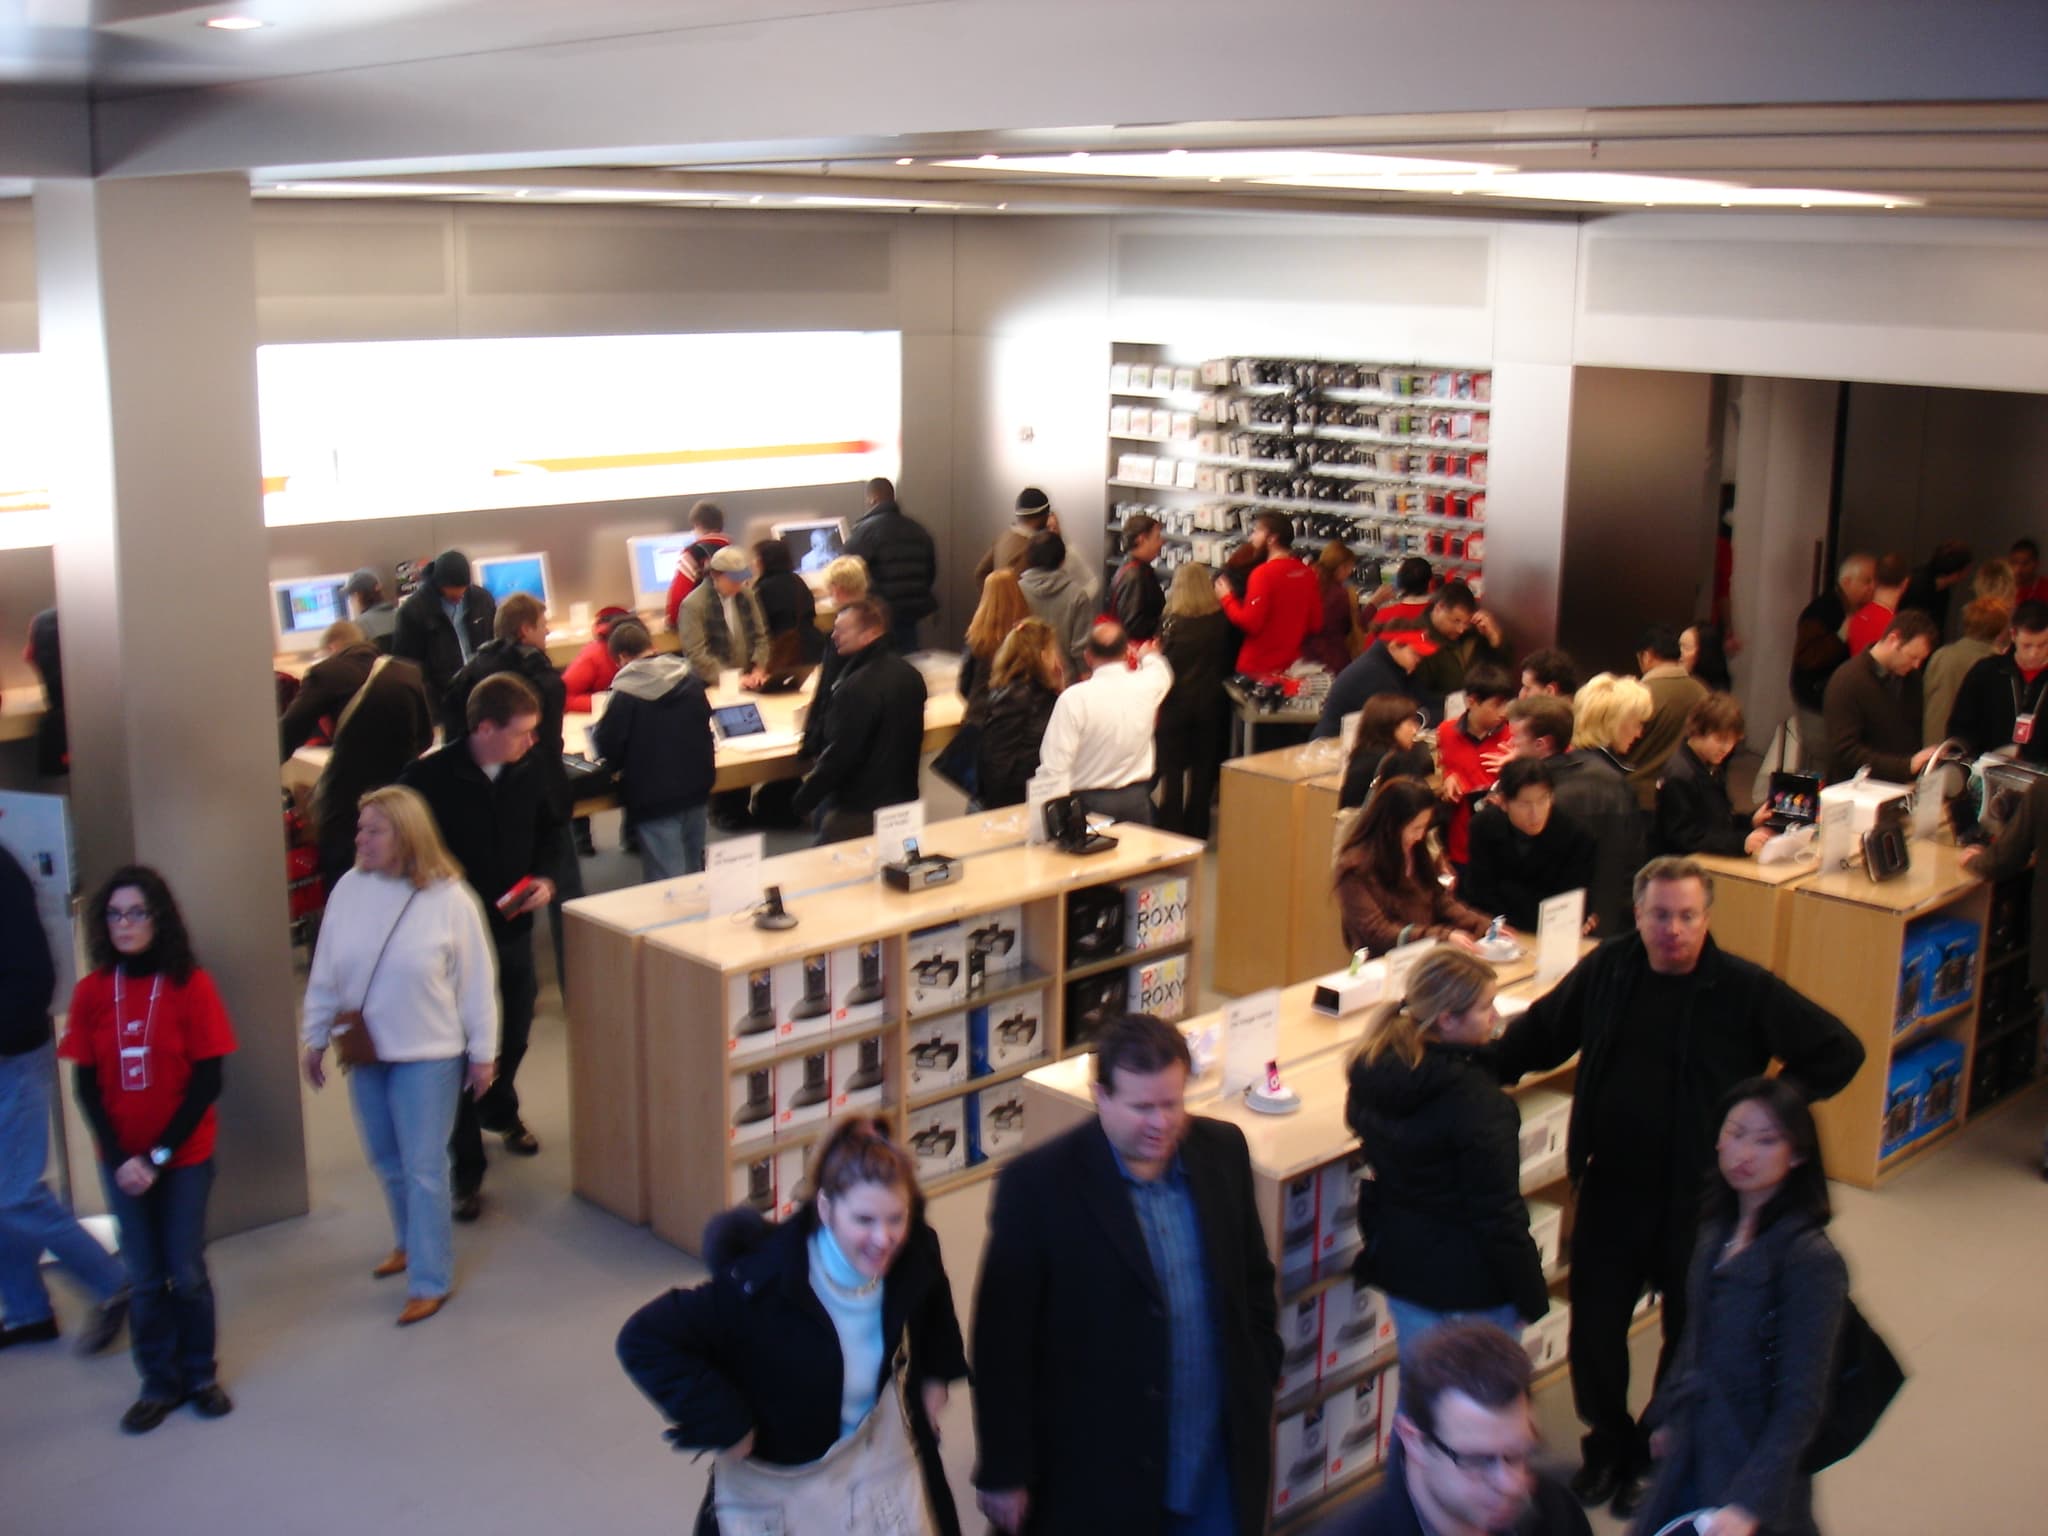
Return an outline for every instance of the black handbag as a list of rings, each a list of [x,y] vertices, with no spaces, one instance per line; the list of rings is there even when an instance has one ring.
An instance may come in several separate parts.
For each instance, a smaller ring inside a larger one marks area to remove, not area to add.
[[[1867,1439],[1907,1379],[1893,1352],[1850,1299],[1845,1297],[1831,1380],[1821,1418],[1813,1438],[1800,1460],[1800,1470],[1810,1476],[1848,1457]],[[1777,1308],[1765,1317],[1765,1348],[1774,1369],[1782,1359]]]
[[[967,722],[961,725],[952,738],[933,758],[931,766],[933,772],[970,798],[978,795],[978,770],[982,726],[978,723]]]

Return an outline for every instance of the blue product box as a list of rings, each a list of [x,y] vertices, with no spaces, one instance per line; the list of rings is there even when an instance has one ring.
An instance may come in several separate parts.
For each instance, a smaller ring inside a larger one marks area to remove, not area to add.
[[[1910,1144],[1923,1133],[1918,1121],[1919,1106],[1925,1092],[1926,1076],[1925,1065],[1917,1049],[1902,1053],[1889,1067],[1880,1139],[1880,1157],[1886,1157]]]
[[[1921,1058],[1924,1075],[1924,1084],[1916,1116],[1917,1134],[1929,1134],[1952,1121],[1959,1111],[1965,1051],[1959,1042],[1944,1038],[1929,1041],[1911,1054]]]
[[[1915,1018],[1924,1019],[1968,1003],[1975,996],[1981,933],[1977,925],[1961,918],[1930,918],[1908,926],[1905,937],[1906,952],[1919,958],[1920,983]]]

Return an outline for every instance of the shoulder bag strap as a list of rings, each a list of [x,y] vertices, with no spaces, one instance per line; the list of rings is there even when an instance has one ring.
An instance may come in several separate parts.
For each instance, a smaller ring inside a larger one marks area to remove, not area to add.
[[[360,1014],[367,1008],[368,993],[374,985],[374,980],[397,929],[418,894],[416,887],[408,896],[400,911],[388,930],[364,986],[362,1003],[356,1011]]]
[[[354,717],[360,705],[392,658],[388,655],[380,655],[369,672],[364,682],[347,704],[336,722],[333,734],[333,741],[338,743],[344,730]]]

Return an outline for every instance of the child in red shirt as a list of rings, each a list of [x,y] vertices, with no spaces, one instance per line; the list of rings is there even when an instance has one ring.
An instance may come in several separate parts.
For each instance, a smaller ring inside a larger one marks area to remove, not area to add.
[[[1475,805],[1493,785],[1513,749],[1506,711],[1517,695],[1517,682],[1502,668],[1484,663],[1471,669],[1464,682],[1465,712],[1439,729],[1437,745],[1441,769],[1441,795],[1451,807],[1446,849],[1451,863],[1461,871],[1469,861],[1469,829]]]

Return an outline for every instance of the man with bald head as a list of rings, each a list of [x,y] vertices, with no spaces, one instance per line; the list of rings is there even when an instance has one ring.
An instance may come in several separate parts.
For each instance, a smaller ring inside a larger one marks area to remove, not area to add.
[[[1868,553],[1853,553],[1840,562],[1835,586],[1815,598],[1798,616],[1789,684],[1799,723],[1804,762],[1816,765],[1824,752],[1825,730],[1822,714],[1827,685],[1837,668],[1850,657],[1847,628],[1856,612],[1871,601],[1876,591],[1877,561]]]

